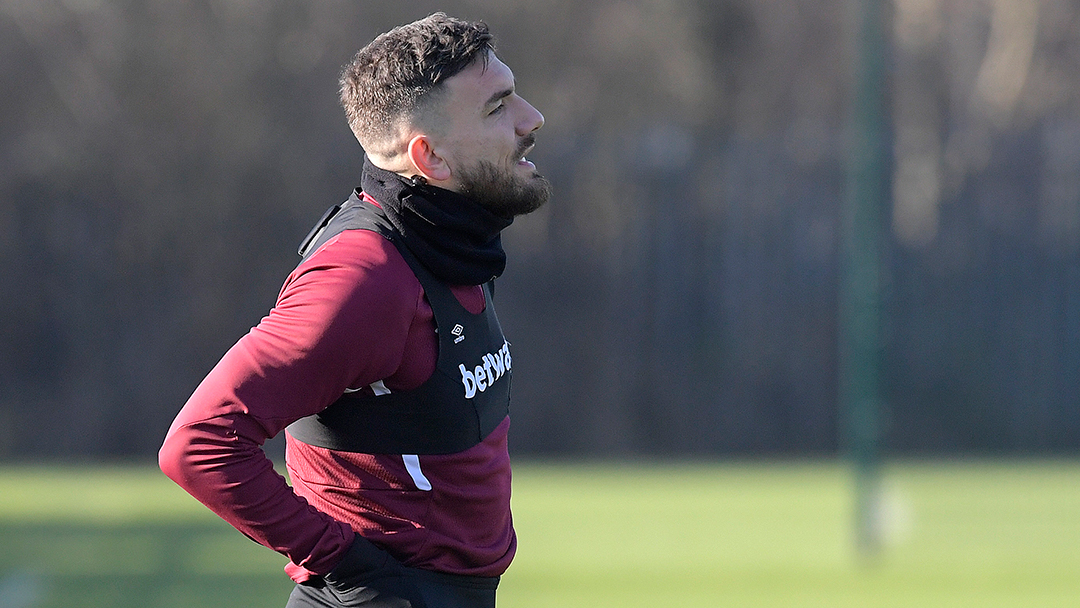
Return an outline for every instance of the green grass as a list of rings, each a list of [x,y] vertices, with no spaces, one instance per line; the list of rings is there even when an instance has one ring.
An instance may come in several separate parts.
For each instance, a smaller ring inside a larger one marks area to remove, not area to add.
[[[500,588],[499,608],[676,606],[729,607],[1080,607],[1080,461],[903,463],[887,468],[881,524],[885,546],[875,559],[862,558],[853,550],[851,482],[848,470],[838,463],[600,464],[577,465],[522,463],[515,470],[514,514],[520,542],[518,556]],[[0,466],[0,608],[283,606],[292,585],[281,571],[285,560],[229,528],[149,466],[88,467]]]

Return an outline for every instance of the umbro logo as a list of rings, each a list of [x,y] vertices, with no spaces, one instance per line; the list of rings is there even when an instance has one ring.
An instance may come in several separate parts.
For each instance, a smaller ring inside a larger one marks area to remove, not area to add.
[[[454,343],[456,344],[461,342],[466,338],[463,334],[464,330],[463,325],[457,324],[452,328],[451,333],[455,336]]]

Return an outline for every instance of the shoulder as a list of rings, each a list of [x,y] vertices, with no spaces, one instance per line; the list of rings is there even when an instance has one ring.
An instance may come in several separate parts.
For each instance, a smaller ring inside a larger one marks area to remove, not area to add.
[[[356,320],[360,318],[379,323],[406,324],[410,323],[423,294],[420,283],[393,243],[375,232],[357,229],[344,231],[330,239],[292,272],[283,286],[275,308],[280,312],[305,310],[323,317],[330,316]]]
[[[298,284],[321,283],[340,284],[341,287],[363,289],[375,288],[395,293],[402,291],[416,293],[420,288],[419,282],[393,243],[379,234],[369,230],[356,229],[344,231],[330,239],[292,272],[286,282],[283,292]]]
[[[371,230],[361,229],[349,229],[337,234],[322,245],[297,267],[297,271],[302,272],[329,267],[342,267],[363,270],[381,269],[389,271],[398,271],[409,268],[392,242],[378,233]]]

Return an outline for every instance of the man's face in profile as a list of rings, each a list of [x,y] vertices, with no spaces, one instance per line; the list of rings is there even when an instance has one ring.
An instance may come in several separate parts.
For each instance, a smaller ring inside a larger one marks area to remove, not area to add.
[[[528,213],[542,206],[550,196],[550,184],[524,156],[533,148],[534,132],[544,124],[544,118],[537,110],[515,92],[515,82],[512,70],[491,53],[486,63],[480,58],[445,82],[445,97],[441,100],[442,114],[446,119],[445,132],[438,139],[440,154],[451,168],[451,179],[458,190],[498,215],[512,217]]]

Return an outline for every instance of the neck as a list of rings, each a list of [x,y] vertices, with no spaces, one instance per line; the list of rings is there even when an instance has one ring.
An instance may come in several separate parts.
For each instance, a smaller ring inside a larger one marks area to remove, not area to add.
[[[369,160],[365,164],[362,180],[363,191],[377,201],[402,238],[403,243],[440,279],[452,284],[482,284],[500,275],[505,267],[505,254],[502,248],[500,234],[513,221],[494,214],[463,195],[377,167]]]

